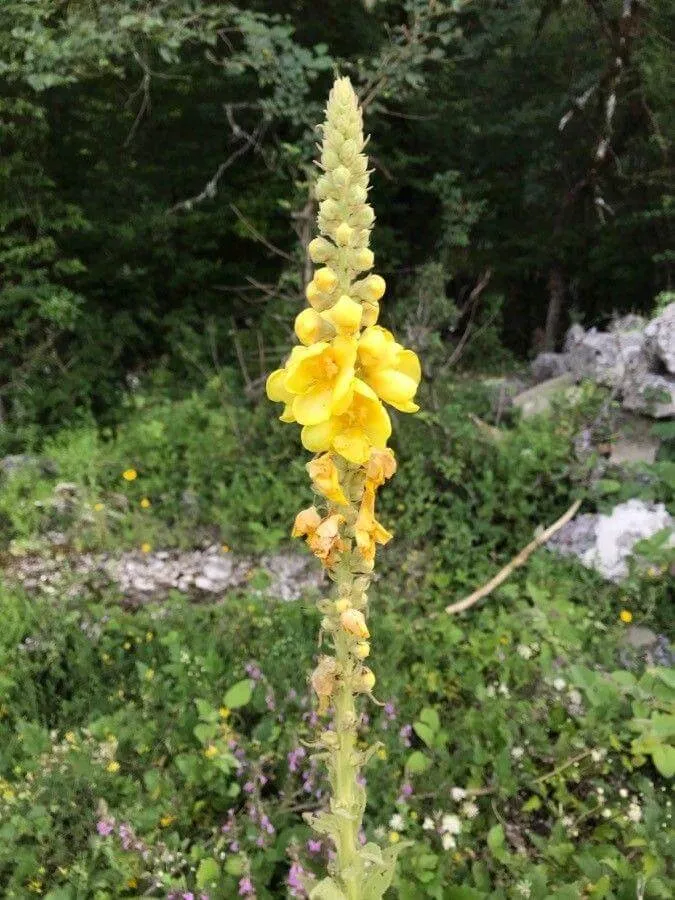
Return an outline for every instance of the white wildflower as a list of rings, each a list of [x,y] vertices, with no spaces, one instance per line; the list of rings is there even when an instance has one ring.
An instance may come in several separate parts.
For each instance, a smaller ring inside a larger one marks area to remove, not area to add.
[[[515,760],[521,760],[524,755],[524,748],[520,747],[521,746],[516,746],[511,749],[511,757]]]
[[[610,818],[612,814],[611,810],[608,808],[604,808],[602,811],[601,815],[605,818]]]
[[[401,831],[405,830],[406,823],[403,817],[400,813],[396,813],[389,819],[389,829],[396,831]]]
[[[453,814],[446,814],[442,816],[441,825],[441,832],[455,835],[460,833],[461,829],[461,822],[458,816]]]
[[[442,835],[441,841],[443,848],[447,851],[456,847],[456,842],[453,836],[447,832]]]
[[[428,816],[424,818],[422,825],[422,829],[426,831],[430,831],[435,829],[435,824],[432,818]]]
[[[591,758],[594,762],[598,763],[604,760],[607,754],[606,749],[598,748],[591,751]]]
[[[450,791],[451,796],[454,801],[458,802],[466,798],[466,792],[463,788],[457,787],[453,787]]]
[[[627,813],[628,819],[632,822],[637,824],[641,821],[642,817],[642,810],[640,806],[635,802],[633,802],[629,805]]]
[[[527,880],[522,880],[515,885],[515,890],[523,897],[528,899],[531,895],[531,882]]]
[[[575,706],[581,706],[583,698],[580,692],[576,689],[571,689],[568,693],[568,697],[571,704]]]
[[[628,790],[625,788],[621,788],[619,791],[619,795],[623,798],[627,798],[628,796]]]
[[[469,819],[473,819],[477,816],[479,812],[479,808],[475,802],[471,801],[466,801],[462,806],[462,812],[465,817]]]
[[[510,692],[507,685],[501,682],[498,687],[498,692],[506,698],[510,698]]]
[[[486,690],[486,695],[490,698],[494,698],[496,694],[496,690],[494,684],[489,684]]]
[[[523,644],[519,644],[517,647],[517,652],[523,659],[528,660],[532,658],[533,652],[530,646]]]
[[[559,677],[553,680],[553,686],[556,691],[561,692],[566,688],[566,682],[563,678]]]

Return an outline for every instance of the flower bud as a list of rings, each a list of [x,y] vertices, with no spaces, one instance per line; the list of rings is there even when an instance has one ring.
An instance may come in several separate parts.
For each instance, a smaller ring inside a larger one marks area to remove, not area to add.
[[[334,245],[327,240],[321,237],[316,237],[309,243],[308,248],[309,256],[314,263],[320,264],[329,261],[333,255],[335,249]]]
[[[365,327],[369,327],[377,323],[379,315],[379,303],[375,302],[373,303],[364,303],[363,309],[362,324]]]
[[[374,261],[374,254],[369,248],[365,247],[354,252],[351,258],[353,268],[359,271],[365,271],[373,267]]]
[[[356,676],[355,680],[356,682],[354,686],[356,691],[359,693],[371,693],[375,685],[376,681],[374,673],[368,667],[362,667]]]
[[[340,164],[340,159],[338,154],[333,148],[328,147],[323,150],[321,157],[321,162],[326,170],[331,170]]]
[[[370,645],[367,641],[363,641],[356,644],[353,650],[354,655],[359,659],[363,660],[369,656],[370,652]]]
[[[359,284],[358,289],[359,296],[368,301],[373,302],[379,301],[384,295],[386,288],[386,282],[380,275],[372,274]]]
[[[335,234],[335,239],[338,245],[342,247],[348,246],[353,234],[353,230],[345,221],[337,227]]]
[[[364,615],[360,611],[353,609],[348,609],[343,612],[340,617],[340,623],[345,631],[361,639],[366,639],[370,637],[370,634],[366,624]]]
[[[348,165],[354,160],[358,152],[358,146],[355,140],[351,138],[345,140],[340,149],[340,156],[344,163]]]
[[[334,329],[328,321],[317,313],[314,308],[308,308],[299,313],[295,320],[295,332],[301,343],[307,346],[332,336]]]
[[[351,608],[351,604],[348,598],[343,597],[335,601],[335,608],[338,613],[342,613],[347,610]]]
[[[322,201],[326,200],[329,196],[330,192],[331,183],[326,175],[322,175],[317,181],[314,188],[314,192],[317,200]]]
[[[333,220],[339,218],[340,210],[339,204],[334,199],[329,198],[322,201],[319,208],[320,214],[323,217],[327,220]]]
[[[354,333],[358,330],[362,320],[363,308],[361,304],[343,293],[333,307],[326,311],[323,315],[336,329],[339,333]]]
[[[364,205],[354,213],[353,218],[354,224],[355,224],[361,227],[370,227],[373,223],[375,219],[375,215],[371,206],[367,205]]]
[[[331,293],[337,284],[338,279],[336,273],[329,267],[324,267],[316,271],[313,281],[320,292]]]
[[[351,175],[349,170],[346,166],[338,165],[331,173],[331,181],[334,186],[338,188],[344,188],[349,183]]]

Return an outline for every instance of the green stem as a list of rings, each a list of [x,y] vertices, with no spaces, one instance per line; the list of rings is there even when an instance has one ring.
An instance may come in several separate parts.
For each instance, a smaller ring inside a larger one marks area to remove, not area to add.
[[[336,811],[340,814],[339,840],[337,847],[337,872],[344,892],[348,900],[358,900],[360,888],[358,838],[362,823],[361,805],[358,797],[362,790],[357,781],[359,769],[356,753],[356,733],[357,719],[355,699],[351,684],[354,664],[348,649],[348,642],[341,636],[337,636],[335,648],[337,662],[342,675],[334,699],[334,724],[338,742],[333,754],[333,771],[334,775],[333,798]]]

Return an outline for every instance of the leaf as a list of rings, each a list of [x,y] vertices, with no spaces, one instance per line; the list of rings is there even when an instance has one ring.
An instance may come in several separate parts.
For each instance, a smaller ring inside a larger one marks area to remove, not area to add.
[[[246,705],[250,700],[252,696],[255,683],[250,679],[245,679],[238,682],[228,689],[223,698],[223,705],[230,709],[237,709]]]
[[[332,878],[325,878],[320,882],[310,891],[309,900],[348,900],[337,884]]]
[[[198,724],[194,727],[193,732],[202,745],[210,743],[215,737],[218,731],[217,725],[209,723],[202,723],[204,722]]]
[[[523,805],[520,810],[523,812],[530,812],[535,811],[541,808],[542,804],[541,798],[536,795],[532,795]]]
[[[665,777],[670,778],[675,776],[675,747],[667,745],[657,745],[651,752],[654,764],[658,771]]]
[[[430,748],[433,747],[435,735],[430,726],[422,722],[413,722],[413,728],[418,737]]]
[[[426,771],[431,766],[431,761],[422,751],[415,751],[409,755],[405,765],[406,771],[410,774],[420,774]]]
[[[195,703],[200,719],[207,722],[217,722],[219,717],[218,711],[209,703],[201,698],[196,698]]]
[[[419,713],[419,720],[429,726],[429,727],[433,732],[437,732],[440,727],[440,721],[439,716],[436,710],[427,706]]]
[[[202,890],[208,887],[212,887],[217,884],[220,878],[221,874],[220,866],[216,860],[212,858],[206,858],[201,861],[197,870],[196,877],[197,887]]]

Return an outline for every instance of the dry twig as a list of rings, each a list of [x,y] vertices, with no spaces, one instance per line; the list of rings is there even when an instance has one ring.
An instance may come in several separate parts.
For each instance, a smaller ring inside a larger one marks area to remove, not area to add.
[[[572,505],[559,519],[540,534],[524,548],[494,577],[480,588],[464,599],[446,607],[446,613],[452,614],[464,611],[481,599],[489,594],[506,580],[515,569],[523,565],[534,551],[544,544],[575,515],[581,504],[581,500],[577,499]]]

